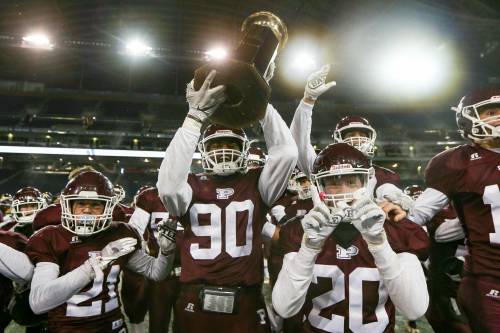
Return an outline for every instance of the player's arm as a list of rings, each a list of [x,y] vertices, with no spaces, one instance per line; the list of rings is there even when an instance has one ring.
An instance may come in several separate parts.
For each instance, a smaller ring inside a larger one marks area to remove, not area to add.
[[[424,225],[428,222],[440,211],[448,205],[449,201],[448,197],[443,193],[438,190],[429,187],[417,198],[411,211],[408,219],[420,225]]]
[[[210,89],[210,85],[215,77],[215,71],[212,71],[207,77],[200,90],[194,92],[193,85],[193,80],[188,86],[187,93],[187,97],[189,104],[189,109],[188,114],[181,128],[178,129],[174,137],[167,148],[164,159],[161,164],[158,176],[157,186],[160,198],[170,212],[177,216],[182,216],[186,212],[192,197],[192,190],[187,181],[193,156],[196,149],[200,134],[201,127],[209,117],[225,99],[223,86],[218,86]]]
[[[42,239],[38,241],[38,248],[34,245],[30,250],[33,259],[37,261],[32,279],[29,300],[30,305],[34,313],[38,314],[46,312],[66,302],[74,295],[79,292],[95,278],[105,279],[103,271],[120,257],[128,254],[134,251],[137,243],[136,238],[126,237],[108,243],[102,250],[100,256],[87,259],[82,265],[59,277],[60,267],[57,263],[57,259],[53,255],[49,245]],[[35,235],[35,239],[40,238]]]
[[[317,257],[321,251],[325,241],[330,235],[343,217],[343,211],[339,208],[337,218],[333,219],[329,209],[320,199],[316,188],[311,186],[312,197],[314,204],[314,208],[307,213],[301,221],[304,232],[300,247],[297,252],[290,252],[285,255],[283,260],[283,264],[272,292],[272,298],[273,306],[277,313],[284,318],[288,318],[298,313],[304,304],[309,286],[312,280],[314,265]],[[287,238],[286,231],[284,238]],[[332,216],[337,215],[332,212]]]
[[[298,252],[291,252],[286,254],[283,259],[283,264],[272,292],[272,298],[273,306],[277,313],[283,318],[287,318],[291,317],[300,311],[305,301],[307,292],[312,279],[314,266],[315,261],[321,250],[317,250],[309,248],[303,245]]]
[[[64,303],[77,293],[94,279],[95,275],[94,270],[89,259],[80,266],[62,276],[59,276],[60,270],[60,266],[52,262],[38,262],[35,267],[31,283],[31,287],[29,299],[30,306],[35,314],[39,314],[44,313]]]
[[[268,158],[259,179],[259,191],[265,203],[270,206],[283,194],[287,186],[290,177],[297,162],[298,153],[297,147],[288,127],[284,121],[272,105],[268,104],[264,118],[260,121],[268,151]]]
[[[26,283],[30,281],[32,277],[33,273],[34,267],[26,254],[15,249],[7,245],[0,243],[0,274],[18,283]]]
[[[379,272],[380,276],[387,288],[389,296],[394,304],[405,317],[411,320],[418,318],[424,315],[427,309],[429,301],[429,297],[424,273],[419,260],[414,254],[406,253],[402,253],[396,254],[388,242],[384,228],[384,224],[386,217],[383,210],[379,207],[367,196],[361,196],[357,197],[355,192],[355,201],[351,207],[353,211],[353,216],[352,223],[360,232],[367,245],[369,250],[374,258],[375,264]]]
[[[158,240],[160,247],[160,252],[156,258],[153,257],[145,253],[144,249],[137,249],[130,258],[127,263],[127,268],[148,278],[155,281],[160,281],[166,278],[170,273],[173,267],[176,243],[175,240],[177,224],[177,221],[170,219],[169,220],[160,222],[158,225],[158,232],[159,236]]]
[[[427,309],[429,302],[429,297],[424,273],[421,264],[416,255],[404,252],[396,254],[391,247],[386,239],[384,243],[374,246],[369,246],[369,250],[373,256],[381,277],[388,290],[389,296],[396,307],[404,316],[410,320],[416,319],[424,315]]]
[[[150,220],[150,213],[140,207],[136,206],[133,213],[130,218],[128,224],[135,228],[139,234],[140,235],[144,235]]]
[[[310,140],[312,121],[312,112],[316,99],[322,94],[336,84],[334,81],[326,83],[326,77],[330,69],[330,65],[325,65],[318,71],[309,76],[305,89],[304,97],[301,101],[295,112],[290,128],[293,137],[298,147],[298,167],[309,177],[311,176],[313,164],[316,157],[316,154]]]

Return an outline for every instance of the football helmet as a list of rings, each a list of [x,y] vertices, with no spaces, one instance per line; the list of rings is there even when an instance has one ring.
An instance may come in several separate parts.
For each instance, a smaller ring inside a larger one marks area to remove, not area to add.
[[[151,188],[154,188],[154,186],[148,185],[143,185],[138,189],[133,198],[133,200],[131,206],[133,208],[135,208],[137,203],[137,200],[140,194],[144,191]]]
[[[117,197],[118,202],[122,202],[125,198],[126,197],[126,193],[123,187],[124,186],[118,185],[120,184],[115,184],[113,188],[114,192]]]
[[[474,91],[461,98],[458,106],[452,108],[456,113],[456,120],[458,128],[463,137],[477,142],[494,138],[500,137],[500,115],[495,115],[480,119],[481,112],[494,106],[500,108],[500,87],[492,86],[487,86]]]
[[[250,147],[248,151],[248,159],[247,164],[248,168],[255,168],[262,167],[264,166],[266,161],[266,157],[264,153],[261,148],[257,147]]]
[[[319,153],[316,158],[313,167],[313,175],[315,183],[324,201],[328,206],[335,207],[339,207],[338,203],[342,201],[349,204],[354,198],[354,192],[360,188],[352,186],[352,191],[347,191],[343,193],[327,194],[325,188],[327,184],[338,184],[346,180],[359,179],[362,187],[366,188],[369,180],[374,176],[374,170],[368,157],[360,151],[349,144],[343,143],[335,143],[328,146]]]
[[[15,193],[12,201],[11,210],[13,217],[16,222],[21,224],[32,223],[36,215],[39,211],[47,206],[47,203],[41,191],[34,187],[23,187]]]
[[[311,198],[310,186],[310,182],[305,183],[304,184],[305,180],[309,180],[305,174],[300,170],[296,167],[292,173],[292,175],[289,180],[287,189],[291,192],[297,194],[300,200],[305,200]]]
[[[370,124],[367,119],[359,116],[346,116],[339,121],[336,126],[332,136],[334,143],[346,143],[354,147],[362,152],[366,155],[371,158],[374,156],[376,133],[375,129]],[[367,134],[365,136],[347,136],[348,133],[356,130]]]
[[[80,173],[68,182],[66,186],[63,190],[60,197],[61,209],[61,218],[63,227],[71,232],[81,236],[89,236],[97,233],[103,231],[108,228],[112,220],[113,210],[118,202],[118,198],[113,190],[113,186],[109,179],[101,173],[96,171],[85,171]],[[73,204],[79,200],[92,200],[101,201],[105,207],[101,215],[77,215],[73,213]]]
[[[410,197],[414,200],[416,200],[424,191],[424,189],[419,185],[409,185],[411,186],[407,186],[404,190],[404,193]]]
[[[12,203],[13,198],[11,194],[5,193],[0,195],[0,209],[4,215],[10,214],[11,213]]]
[[[206,173],[212,173],[218,175],[230,175],[239,172],[245,172],[247,168],[249,144],[246,134],[242,129],[233,129],[217,124],[210,124],[205,130],[198,145],[201,156],[202,166]],[[229,149],[223,148],[209,149],[212,144],[226,141],[238,142],[239,149]]]

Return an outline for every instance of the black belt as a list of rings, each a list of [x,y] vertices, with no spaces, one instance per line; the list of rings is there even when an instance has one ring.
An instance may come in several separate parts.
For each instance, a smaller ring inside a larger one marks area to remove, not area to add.
[[[199,293],[202,289],[206,287],[215,288],[219,287],[226,288],[224,287],[237,289],[238,291],[239,292],[247,294],[260,293],[262,290],[262,285],[258,284],[249,286],[218,286],[207,284],[199,284],[185,283],[181,283],[181,291]]]

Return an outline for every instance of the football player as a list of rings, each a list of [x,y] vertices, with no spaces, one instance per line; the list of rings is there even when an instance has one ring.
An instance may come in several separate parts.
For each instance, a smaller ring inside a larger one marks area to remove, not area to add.
[[[2,227],[3,230],[8,230],[17,232],[29,237],[32,235],[33,231],[32,224],[37,214],[43,209],[48,206],[43,193],[35,187],[24,187],[17,191],[13,198],[11,209],[13,220],[11,224],[7,224]]]
[[[331,88],[336,85],[335,81],[326,83],[326,78],[330,70],[330,65],[325,65],[318,71],[311,74],[308,79],[304,92],[304,96],[296,110],[290,128],[298,147],[299,154],[298,167],[310,178],[316,153],[311,143],[310,137],[312,122],[312,111],[317,100],[320,96]],[[340,120],[336,126],[332,138],[335,143],[339,143],[343,142],[351,145],[358,149],[371,159],[373,158],[375,146],[376,131],[364,117],[348,116]],[[400,186],[400,177],[394,171],[374,165],[375,175],[372,181],[375,181],[375,197],[380,200],[384,200],[389,201],[398,205],[405,211],[409,211],[414,202],[397,187]],[[402,218],[405,215],[398,209],[392,211],[391,214],[396,214]],[[394,205],[390,205],[395,209]]]
[[[7,193],[3,193],[5,194],[0,194],[0,211],[1,215],[0,224],[0,229],[3,229],[3,225],[4,225],[11,222],[12,220],[11,211],[12,199],[12,195],[11,195]]]
[[[500,299],[497,295],[500,288],[500,189],[500,88],[493,86],[485,86],[466,95],[461,99],[459,105],[454,109],[458,127],[462,134],[470,143],[447,150],[433,157],[426,167],[425,178],[427,187],[417,200],[409,218],[422,226],[449,204],[452,204],[458,216],[459,222],[455,223],[455,228],[448,228],[447,234],[452,238],[465,236],[461,226],[465,227],[465,233],[470,254],[465,259],[465,275],[462,279],[458,293],[458,302],[469,320],[469,324],[474,332],[500,332]]]
[[[3,332],[11,320],[11,313],[7,308],[11,300],[14,296],[14,290],[12,281],[21,286],[28,284],[30,282],[33,272],[33,266],[26,254],[24,252],[28,239],[23,235],[15,232],[0,230],[0,331]]]
[[[429,308],[426,314],[426,318],[436,333],[470,333],[472,332],[467,322],[467,319],[460,309],[457,304],[457,294],[460,282],[463,275],[463,262],[464,258],[467,254],[467,250],[465,246],[465,240],[463,236],[458,239],[451,239],[445,232],[441,231],[444,226],[451,221],[457,220],[457,215],[452,206],[447,206],[432,218],[426,225],[431,241],[431,246],[429,252],[428,281],[428,285],[430,300]]]
[[[269,104],[264,118],[260,121],[263,131],[269,155],[264,168],[247,169],[248,141],[243,129],[232,129],[211,123],[201,135],[202,127],[225,98],[224,86],[210,87],[216,73],[212,71],[198,91],[193,91],[192,82],[188,85],[187,93],[189,112],[181,128],[179,128],[167,149],[161,165],[157,186],[161,199],[170,213],[179,218],[184,230],[181,252],[181,289],[176,305],[176,316],[180,332],[233,332],[244,333],[269,332],[269,326],[261,293],[261,287],[263,276],[262,229],[268,209],[283,193],[297,160],[297,148],[288,128],[275,109]],[[204,174],[190,174],[190,165],[197,145],[201,154]]]
[[[48,324],[50,332],[126,332],[126,328],[120,308],[120,301],[117,289],[121,269],[125,267],[142,274],[151,279],[160,280],[166,277],[172,267],[175,245],[175,228],[168,224],[164,225],[159,237],[160,253],[157,258],[149,256],[137,245],[138,235],[131,227],[124,223],[112,221],[112,213],[117,201],[111,182],[101,173],[92,170],[80,173],[68,182],[61,194],[61,223],[56,226],[48,226],[33,235],[28,242],[27,253],[35,266],[29,299],[32,310],[38,314],[48,312]]]
[[[143,307],[146,311],[149,311],[149,332],[154,333],[167,333],[171,321],[170,316],[173,310],[179,289],[180,261],[177,253],[174,265],[174,269],[167,279],[159,282],[153,281],[148,281],[148,285],[145,300]],[[135,210],[129,222],[130,225],[134,226],[143,237],[151,254],[158,251],[158,246],[155,234],[157,233],[157,225],[162,221],[166,221],[171,217],[160,200],[157,188],[149,187],[138,194],[136,199]],[[176,243],[179,249],[181,243],[183,230],[180,224],[177,226]],[[173,324],[174,329],[177,327],[175,318]]]
[[[41,229],[46,226],[51,225],[56,225],[60,224],[61,220],[61,205],[58,199],[57,202],[46,207],[42,209],[38,212],[34,218],[32,225],[33,231],[35,232]],[[113,212],[113,221],[127,222],[130,217],[132,213],[132,209],[129,207],[119,203],[114,207]],[[71,180],[72,179],[82,172],[93,171],[97,172],[93,167],[89,166],[84,166],[77,168],[73,169],[69,174],[68,179]],[[115,194],[118,192],[114,192]]]
[[[257,168],[262,167],[264,166],[266,161],[266,157],[264,153],[261,148],[257,147],[251,146],[248,151],[248,160],[247,164],[248,168]]]
[[[328,146],[317,155],[313,170],[316,187],[311,187],[314,208],[301,219],[288,223],[281,229],[280,240],[285,251],[284,261],[272,294],[274,309],[284,317],[291,317],[302,309],[304,315],[303,332],[394,332],[395,308],[408,318],[415,319],[425,314],[428,304],[428,297],[425,277],[418,257],[425,258],[429,240],[423,228],[407,220],[396,223],[385,223],[386,217],[384,212],[372,199],[372,190],[368,188],[374,172],[369,159],[358,150],[345,143],[337,143]]]

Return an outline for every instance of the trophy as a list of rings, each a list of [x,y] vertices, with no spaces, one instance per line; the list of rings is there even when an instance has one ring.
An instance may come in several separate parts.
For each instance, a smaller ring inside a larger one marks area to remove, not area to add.
[[[222,61],[213,61],[195,70],[194,78],[194,89],[199,90],[210,70],[214,69],[218,72],[211,86],[225,85],[227,98],[225,102],[218,108],[210,118],[212,122],[232,128],[242,128],[250,125],[264,117],[271,93],[271,89],[268,84],[263,78],[280,50],[285,46],[288,37],[286,25],[277,16],[269,12],[262,11],[252,14],[246,18],[241,27],[242,37],[237,47],[231,54],[230,58]]]

